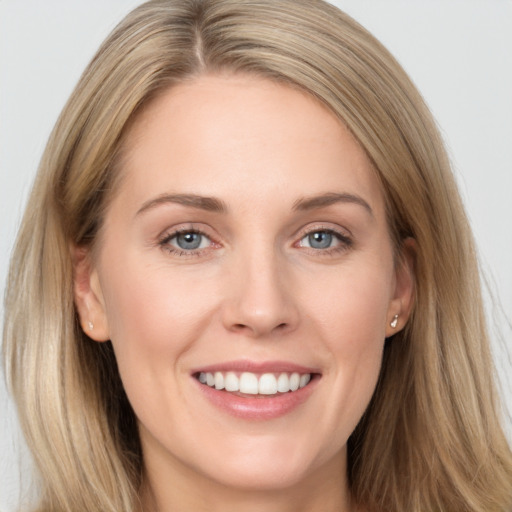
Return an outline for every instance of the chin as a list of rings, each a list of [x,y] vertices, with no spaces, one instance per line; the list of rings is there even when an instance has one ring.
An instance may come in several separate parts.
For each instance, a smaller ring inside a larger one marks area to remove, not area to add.
[[[266,464],[250,462],[243,464],[238,463],[231,466],[226,466],[222,468],[217,468],[214,474],[208,472],[207,476],[209,480],[214,481],[223,486],[243,492],[276,492],[295,487],[308,479],[309,473],[306,467],[294,468],[284,461],[277,461],[273,460],[266,463]]]
[[[326,454],[322,457],[314,456],[311,450],[311,444],[295,442],[290,439],[267,443],[250,441],[244,449],[239,448],[222,457],[220,462],[198,468],[210,481],[214,481],[221,485],[246,492],[271,491],[281,491],[305,484],[309,481],[318,478],[320,474],[324,475],[322,468],[332,472],[332,467],[342,468],[345,464],[345,449],[341,450],[337,453]],[[213,457],[208,461],[214,461]]]

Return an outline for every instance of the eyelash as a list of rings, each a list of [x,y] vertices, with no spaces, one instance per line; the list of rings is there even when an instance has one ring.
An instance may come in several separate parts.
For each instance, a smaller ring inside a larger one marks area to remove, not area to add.
[[[205,252],[211,250],[213,244],[219,246],[221,245],[213,240],[210,236],[200,229],[194,228],[181,228],[165,234],[159,241],[158,244],[162,249],[171,254],[181,257],[194,257],[204,255]],[[294,243],[294,247],[300,247],[314,255],[331,256],[347,251],[353,246],[353,239],[345,234],[331,228],[317,226],[312,229],[307,230],[301,233],[298,241]],[[170,244],[169,242],[181,234],[195,234],[207,238],[210,242],[210,247],[194,249],[180,249]],[[340,243],[337,246],[324,248],[325,249],[301,245],[301,241],[316,233],[324,233],[332,236]]]
[[[318,255],[325,256],[334,256],[347,251],[353,247],[353,239],[348,235],[332,228],[321,226],[316,226],[312,229],[309,229],[301,233],[299,241],[293,245],[298,246],[306,250],[311,254],[318,256]],[[316,233],[324,233],[333,236],[340,244],[333,247],[329,247],[324,249],[311,247],[300,245],[303,240]]]
[[[182,234],[195,234],[206,238],[210,241],[210,245],[214,244],[219,245],[208,235],[202,230],[195,228],[179,228],[170,233],[166,233],[159,241],[158,244],[162,249],[171,254],[181,257],[194,257],[203,255],[205,251],[208,251],[212,247],[187,250],[176,247],[170,244],[170,241]]]

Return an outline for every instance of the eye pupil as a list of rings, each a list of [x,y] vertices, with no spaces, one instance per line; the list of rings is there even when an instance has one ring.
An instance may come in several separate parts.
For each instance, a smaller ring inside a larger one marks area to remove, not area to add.
[[[320,249],[324,249],[330,247],[332,242],[332,234],[326,231],[318,231],[308,235],[309,243],[310,247]]]
[[[176,243],[181,249],[188,250],[198,249],[201,244],[202,235],[198,233],[190,232],[185,233],[181,233],[176,236]]]

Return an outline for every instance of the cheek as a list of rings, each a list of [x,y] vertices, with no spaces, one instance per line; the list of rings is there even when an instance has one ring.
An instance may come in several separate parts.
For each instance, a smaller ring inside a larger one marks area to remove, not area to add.
[[[170,433],[180,429],[173,421],[173,415],[166,416],[165,411],[180,410],[180,385],[183,375],[183,356],[192,349],[204,330],[209,320],[215,313],[215,307],[212,301],[215,296],[212,290],[205,289],[205,284],[187,278],[186,273],[170,272],[168,268],[145,267],[141,264],[137,267],[126,264],[125,268],[119,268],[109,273],[105,280],[105,301],[111,337],[122,382],[136,415],[143,424],[151,425],[158,431],[159,420]]]
[[[358,423],[370,400],[376,385],[380,371],[385,340],[387,313],[392,287],[392,272],[383,273],[381,267],[366,266],[363,271],[348,272],[326,281],[323,292],[315,294],[315,300],[311,300],[310,319],[317,319],[311,326],[312,335],[320,333],[320,337],[315,337],[318,350],[327,349],[331,363],[329,367],[331,374],[327,376],[331,379],[333,392],[336,396],[329,419],[332,424],[339,424],[340,428],[336,430],[339,436],[339,442],[344,442]],[[340,423],[340,417],[345,420]]]
[[[215,310],[215,292],[207,288],[203,282],[188,277],[185,272],[171,272],[165,267],[145,267],[128,261],[123,268],[119,267],[105,275],[104,297],[111,338],[121,372],[139,373],[143,368],[149,372],[162,365],[169,369],[174,369],[179,355],[186,351],[194,342]]]
[[[322,286],[308,287],[314,291],[309,302],[313,311],[310,317],[315,318],[329,340],[333,350],[345,350],[356,353],[382,344],[385,337],[388,308],[392,297],[393,274],[391,265],[387,264],[384,269],[389,268],[389,271],[383,271],[383,265],[377,263],[373,265],[355,266],[333,271],[331,275],[326,275]]]

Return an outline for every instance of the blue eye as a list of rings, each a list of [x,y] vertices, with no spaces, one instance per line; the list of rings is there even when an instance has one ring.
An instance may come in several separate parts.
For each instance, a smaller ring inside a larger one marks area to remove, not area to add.
[[[175,236],[176,244],[182,249],[187,250],[191,250],[198,249],[201,244],[203,236],[198,233],[190,232],[188,233],[182,233]]]
[[[308,234],[306,238],[308,241],[309,247],[317,249],[325,249],[331,247],[333,240],[333,234],[329,232],[325,231],[318,231]]]
[[[319,229],[321,230],[312,231],[304,236],[300,241],[300,246],[317,250],[342,249],[350,247],[352,243],[350,239],[347,237],[334,231],[325,229]]]
[[[183,231],[169,236],[161,242],[162,244],[174,249],[185,251],[193,251],[203,249],[209,247],[211,244],[211,240],[205,235],[196,231]]]

